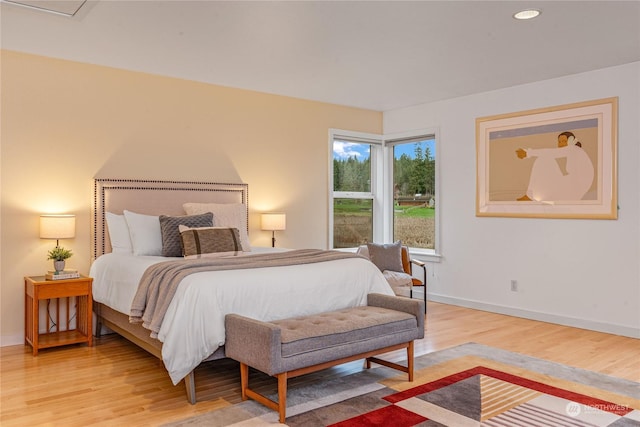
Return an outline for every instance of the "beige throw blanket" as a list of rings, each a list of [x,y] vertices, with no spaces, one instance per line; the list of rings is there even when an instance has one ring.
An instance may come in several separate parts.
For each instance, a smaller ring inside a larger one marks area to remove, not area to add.
[[[151,337],[156,338],[161,326],[165,314],[182,279],[188,275],[200,272],[210,271],[240,269],[273,267],[322,262],[348,258],[360,257],[358,255],[344,252],[308,249],[283,252],[224,258],[208,258],[175,260],[163,262],[150,266],[143,275],[132,303],[130,314],[130,323],[141,323],[146,328],[151,330]]]

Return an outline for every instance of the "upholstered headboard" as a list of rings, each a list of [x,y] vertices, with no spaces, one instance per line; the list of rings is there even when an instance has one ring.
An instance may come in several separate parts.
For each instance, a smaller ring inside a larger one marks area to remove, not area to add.
[[[94,198],[92,220],[93,259],[112,250],[106,230],[105,212],[110,212],[122,215],[124,209],[143,214],[154,215],[184,215],[183,204],[188,202],[203,203],[243,203],[247,208],[248,218],[248,184],[175,181],[117,179],[94,179]]]

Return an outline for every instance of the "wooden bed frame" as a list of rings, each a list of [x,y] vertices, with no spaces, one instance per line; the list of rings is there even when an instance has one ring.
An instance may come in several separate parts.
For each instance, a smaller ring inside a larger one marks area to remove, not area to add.
[[[187,202],[204,203],[243,203],[247,208],[248,219],[248,184],[238,184],[201,182],[146,180],[120,179],[94,179],[94,199],[92,215],[92,225],[93,259],[112,251],[106,227],[105,212],[121,214],[124,209],[143,214],[156,215],[185,215],[182,204]],[[117,333],[162,360],[162,342],[150,337],[150,331],[137,324],[129,324],[129,316],[95,301],[93,309],[96,316],[96,337],[100,336],[103,326]],[[194,372],[192,371],[184,379],[188,402],[196,404]],[[221,347],[204,361],[225,358],[224,347]]]

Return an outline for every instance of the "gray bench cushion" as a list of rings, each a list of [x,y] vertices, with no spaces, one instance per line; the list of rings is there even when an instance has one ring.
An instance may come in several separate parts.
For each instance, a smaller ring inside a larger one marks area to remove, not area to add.
[[[327,350],[348,343],[355,343],[377,337],[392,336],[406,332],[416,331],[417,325],[416,317],[407,313],[379,307],[362,306],[337,311],[302,317],[279,320],[270,322],[280,327],[282,347],[281,354],[283,358],[295,356],[320,350]]]

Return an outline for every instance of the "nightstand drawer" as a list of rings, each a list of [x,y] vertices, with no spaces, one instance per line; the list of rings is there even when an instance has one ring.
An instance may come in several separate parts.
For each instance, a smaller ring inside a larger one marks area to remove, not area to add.
[[[56,284],[60,281],[49,281],[45,284],[39,287],[38,294],[38,299],[46,299],[67,297],[87,295],[90,289],[90,281],[84,279],[79,282],[66,282],[65,286],[59,286]]]

